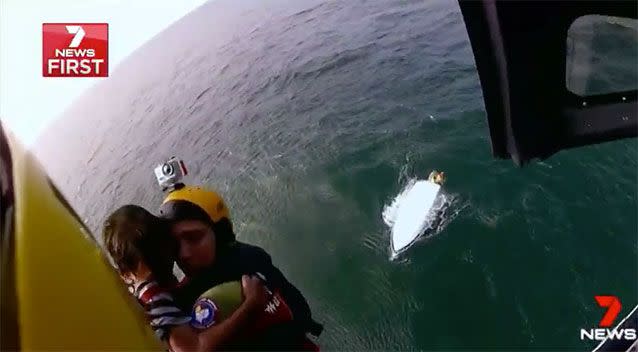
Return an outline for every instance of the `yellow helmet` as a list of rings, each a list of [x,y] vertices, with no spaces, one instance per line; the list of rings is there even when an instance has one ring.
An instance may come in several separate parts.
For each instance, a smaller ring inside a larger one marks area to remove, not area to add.
[[[210,224],[213,229],[220,244],[225,243],[232,243],[235,239],[229,210],[223,199],[217,192],[200,187],[194,186],[185,186],[181,186],[170,192],[164,200],[159,211],[161,217],[174,221],[187,220],[199,220]]]
[[[230,216],[229,211],[222,197],[216,192],[211,190],[207,190],[201,187],[193,186],[185,186],[169,193],[164,200],[160,209],[160,214],[166,217],[171,217],[171,208],[173,208],[182,202],[187,202],[197,206],[206,213],[212,222],[216,223],[225,218],[230,221]]]

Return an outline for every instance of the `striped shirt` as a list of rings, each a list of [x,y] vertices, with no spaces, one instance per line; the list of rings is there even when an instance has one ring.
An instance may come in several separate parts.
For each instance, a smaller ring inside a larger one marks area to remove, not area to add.
[[[163,289],[154,281],[145,281],[134,287],[134,295],[143,306],[151,327],[154,331],[156,336],[163,341],[167,341],[172,327],[180,325],[187,324],[191,321],[191,317],[176,307],[172,295],[169,290]]]

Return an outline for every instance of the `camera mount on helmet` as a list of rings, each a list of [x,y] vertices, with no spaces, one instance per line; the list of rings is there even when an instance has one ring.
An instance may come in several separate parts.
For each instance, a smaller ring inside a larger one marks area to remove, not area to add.
[[[173,156],[170,159],[163,163],[158,165],[154,170],[157,181],[163,192],[171,192],[175,190],[183,188],[185,185],[181,182],[184,176],[188,175],[188,172],[183,161]]]

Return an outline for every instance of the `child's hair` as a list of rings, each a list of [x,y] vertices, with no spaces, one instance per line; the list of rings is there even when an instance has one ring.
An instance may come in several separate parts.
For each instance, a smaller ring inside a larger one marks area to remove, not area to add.
[[[121,274],[135,272],[140,262],[146,264],[153,274],[156,281],[166,283],[174,278],[172,274],[174,247],[168,232],[170,227],[168,221],[155,216],[142,207],[134,205],[125,205],[113,212],[105,221],[103,227],[103,239],[107,250]]]

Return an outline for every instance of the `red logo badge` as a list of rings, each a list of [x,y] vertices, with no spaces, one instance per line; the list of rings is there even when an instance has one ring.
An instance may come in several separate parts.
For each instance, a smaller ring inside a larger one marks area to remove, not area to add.
[[[599,324],[600,327],[611,327],[621,309],[621,304],[618,298],[614,296],[595,296],[595,299],[600,307],[607,308],[607,310]]]
[[[42,28],[43,32],[43,77],[108,77],[108,23],[44,23]]]
[[[580,337],[581,341],[589,340],[592,341],[603,341],[607,340],[614,341],[635,341],[637,336],[635,328],[625,327],[619,326],[613,329],[613,325],[622,308],[621,302],[616,296],[606,295],[596,295],[594,297],[599,306],[606,309],[604,314],[598,325],[598,328],[582,329],[580,331]],[[601,345],[595,349],[598,350]]]

